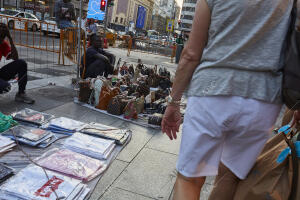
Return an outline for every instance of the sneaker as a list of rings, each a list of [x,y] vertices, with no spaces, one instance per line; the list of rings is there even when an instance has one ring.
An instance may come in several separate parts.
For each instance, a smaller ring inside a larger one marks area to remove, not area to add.
[[[26,103],[28,104],[32,104],[36,101],[34,100],[28,96],[27,97],[26,93],[21,93],[23,94],[17,93],[15,97],[15,101],[20,102]]]

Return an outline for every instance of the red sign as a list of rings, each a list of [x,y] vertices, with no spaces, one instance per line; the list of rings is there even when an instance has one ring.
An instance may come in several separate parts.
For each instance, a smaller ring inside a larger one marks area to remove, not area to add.
[[[64,180],[61,179],[56,177],[57,176],[53,176],[52,178],[39,189],[35,192],[35,194],[36,196],[47,197],[47,198],[50,197],[51,193],[56,190],[58,189],[58,187]]]

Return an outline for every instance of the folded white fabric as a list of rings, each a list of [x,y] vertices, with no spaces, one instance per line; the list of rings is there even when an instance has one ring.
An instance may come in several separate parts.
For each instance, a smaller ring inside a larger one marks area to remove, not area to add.
[[[21,199],[50,200],[57,200],[55,193],[59,196],[57,197],[65,200],[78,199],[86,188],[85,184],[81,184],[81,181],[50,171],[46,170],[49,180],[46,176],[41,167],[30,165],[25,168],[6,182],[5,184],[0,187],[0,199],[4,199],[8,200],[15,199]]]
[[[81,154],[98,159],[107,159],[115,147],[115,141],[91,136],[76,132],[64,142],[64,147]]]
[[[0,153],[2,153],[8,151],[16,145],[14,141],[7,137],[1,136],[0,134]]]

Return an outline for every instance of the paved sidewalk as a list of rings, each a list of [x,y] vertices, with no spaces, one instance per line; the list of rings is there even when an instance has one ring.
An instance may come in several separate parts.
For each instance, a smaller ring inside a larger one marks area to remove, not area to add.
[[[0,111],[8,114],[26,107],[60,116],[68,117],[85,122],[97,122],[122,128],[128,128],[132,130],[133,134],[131,142],[127,145],[108,169],[100,180],[90,199],[93,200],[148,200],[153,199],[162,200],[166,200],[170,199],[176,175],[175,166],[178,154],[180,142],[180,137],[174,141],[170,141],[167,136],[162,134],[161,131],[143,127],[108,116],[73,103],[73,98],[76,94],[71,85],[71,79],[75,75],[69,75],[65,76],[60,76],[52,77],[30,81],[28,84],[28,89],[27,93],[37,99],[34,105],[26,105],[17,103],[13,101],[17,85],[13,84],[13,90],[7,94],[0,96]],[[152,58],[143,54],[133,52],[132,57],[128,58],[134,60],[142,56],[145,62],[155,62],[154,58],[168,66],[167,68],[175,71],[176,65],[168,63],[167,59],[159,56]],[[207,180],[202,192],[201,200],[206,200],[212,188],[213,181],[213,177],[209,177]],[[125,51],[117,49],[109,49],[113,52],[115,52],[119,55],[124,57]],[[55,83],[55,85],[49,85],[49,83]]]

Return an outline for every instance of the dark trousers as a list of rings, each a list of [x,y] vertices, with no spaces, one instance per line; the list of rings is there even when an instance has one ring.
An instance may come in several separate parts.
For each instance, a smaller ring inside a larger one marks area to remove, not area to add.
[[[19,60],[21,59],[17,60],[16,60],[4,66],[0,69],[0,79],[5,80],[3,81],[8,81],[15,78],[16,76],[17,74],[18,76],[18,81],[19,89],[19,93],[24,93],[26,87],[27,81],[27,63],[23,60]]]

